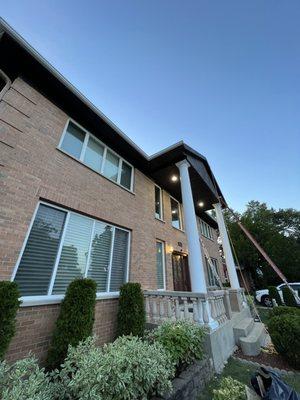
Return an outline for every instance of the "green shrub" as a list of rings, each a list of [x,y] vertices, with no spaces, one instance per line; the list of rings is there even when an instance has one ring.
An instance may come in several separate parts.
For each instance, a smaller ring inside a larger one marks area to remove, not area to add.
[[[205,337],[205,329],[194,323],[185,320],[173,322],[168,320],[147,334],[147,339],[151,342],[160,343],[170,355],[170,356],[179,371],[186,365],[192,363],[194,360],[203,358],[203,345]]]
[[[297,303],[293,292],[287,287],[283,287],[282,291],[283,297],[284,302],[286,306],[295,307],[297,307]]]
[[[271,310],[269,318],[276,317],[274,316],[291,315],[299,315],[300,317],[300,308],[283,306],[279,306],[281,307],[276,307]]]
[[[246,390],[245,385],[234,379],[230,377],[226,377],[221,380],[219,389],[214,389],[213,391],[214,397],[213,395],[213,400],[246,400],[247,398]]]
[[[5,281],[1,281],[0,284],[0,360],[3,359],[10,342],[15,333],[16,316],[20,303],[19,299],[20,295],[16,282]]]
[[[0,396],[1,400],[50,400],[54,399],[54,386],[51,382],[49,376],[44,371],[44,369],[39,368],[36,358],[30,357],[30,358],[17,361],[16,363],[10,366],[4,362],[0,363]]]
[[[144,304],[144,297],[143,292],[139,283],[130,283],[125,284],[121,286],[120,291],[119,306],[117,320],[117,336],[128,335],[143,336],[144,332],[145,324],[146,320]]]
[[[287,360],[289,364],[297,369],[300,369],[300,315],[291,313],[289,314],[272,317],[268,322],[268,330],[276,350],[280,354]]]
[[[57,320],[50,348],[49,349],[46,364],[48,370],[58,368],[66,356],[69,345],[76,346],[82,340],[91,335],[94,321],[96,294],[96,281],[89,279],[77,279],[70,283],[60,309],[60,313]]]
[[[54,375],[57,396],[59,400],[71,399],[78,400],[125,400],[146,399],[155,394],[162,394],[172,389],[171,379],[174,374],[174,367],[171,362],[168,355],[159,343],[151,344],[135,336],[124,336],[117,339],[114,343],[106,345],[102,349],[95,346],[94,338],[90,338],[79,344],[76,348],[70,347],[62,369]]]
[[[268,289],[270,298],[275,300],[278,306],[282,305],[282,302],[281,297],[276,287],[274,286],[269,286]]]

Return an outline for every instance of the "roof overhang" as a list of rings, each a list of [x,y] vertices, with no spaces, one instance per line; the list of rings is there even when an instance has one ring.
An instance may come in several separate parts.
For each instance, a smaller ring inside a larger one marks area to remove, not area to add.
[[[114,150],[155,181],[159,185],[180,201],[181,199],[180,182],[172,182],[169,178],[173,175],[179,176],[179,171],[175,164],[183,159],[187,159],[191,166],[189,170],[196,213],[206,219],[206,210],[211,209],[213,204],[219,200],[226,206],[226,203],[206,158],[183,142],[177,143],[153,155],[149,156],[141,149],[107,117],[65,78],[10,26],[0,17],[0,67],[9,77],[12,81],[19,76],[35,88],[57,106]],[[198,203],[203,201],[204,207],[199,208]]]

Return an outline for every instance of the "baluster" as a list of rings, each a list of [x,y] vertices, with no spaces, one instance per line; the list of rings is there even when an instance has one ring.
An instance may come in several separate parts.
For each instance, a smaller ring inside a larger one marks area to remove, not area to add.
[[[201,298],[198,298],[197,300],[197,304],[198,312],[199,322],[200,324],[204,324],[203,315],[203,311],[202,302]]]
[[[150,322],[151,318],[150,313],[150,301],[149,296],[145,296],[145,304],[146,318],[147,322]]]
[[[193,306],[193,321],[197,323],[199,323],[199,316],[197,300],[196,298],[191,298],[191,299]]]
[[[207,299],[205,298],[206,299],[201,299],[202,306],[202,310],[203,320],[206,325],[209,321],[208,308]]]
[[[181,318],[181,314],[179,304],[179,300],[177,297],[175,300],[175,316],[176,320],[180,320]]]
[[[172,298],[171,297],[167,297],[167,315],[169,319],[175,320],[175,318],[173,310]]]
[[[159,313],[160,321],[164,321],[165,313],[165,305],[164,298],[163,296],[159,296]]]
[[[184,319],[187,320],[189,319],[189,315],[188,302],[187,297],[182,297],[182,298],[184,305],[184,310],[183,315],[184,313]]]
[[[159,319],[157,307],[157,299],[154,295],[152,298],[152,317],[153,323],[157,323]]]
[[[225,290],[224,305],[227,318],[230,319],[232,318],[232,313],[230,301],[229,295],[229,291],[227,290]]]

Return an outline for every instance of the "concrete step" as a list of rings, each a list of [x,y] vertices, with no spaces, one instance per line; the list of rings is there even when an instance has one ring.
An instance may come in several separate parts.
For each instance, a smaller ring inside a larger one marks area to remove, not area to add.
[[[238,346],[240,343],[240,338],[248,336],[249,334],[252,330],[254,325],[254,321],[253,318],[244,318],[244,319],[238,322],[233,328],[234,335],[235,339],[235,342]]]
[[[240,337],[240,340],[239,338],[241,348],[244,354],[250,356],[255,356],[259,354],[261,350],[261,346],[264,345],[266,338],[266,332],[263,324],[259,322],[255,322],[253,328],[249,334],[245,337]]]

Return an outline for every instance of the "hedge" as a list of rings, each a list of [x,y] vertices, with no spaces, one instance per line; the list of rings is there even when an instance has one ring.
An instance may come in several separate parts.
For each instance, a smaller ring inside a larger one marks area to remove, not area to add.
[[[275,316],[268,320],[268,330],[276,350],[280,354],[285,358],[292,367],[299,369],[300,367],[300,316],[296,312],[283,315]]]
[[[76,279],[70,283],[60,309],[60,313],[57,320],[50,348],[49,349],[47,357],[46,364],[48,370],[59,368],[66,357],[69,345],[77,346],[79,342],[92,335],[94,320],[96,296],[96,281],[89,279]]]
[[[295,307],[297,307],[297,303],[293,292],[287,287],[283,287],[282,291],[283,297],[284,302],[286,306]]]
[[[289,315],[299,315],[300,317],[300,308],[284,306],[278,306],[280,307],[275,307],[271,310],[269,318],[271,318],[276,316]]]
[[[278,306],[281,306],[282,304],[281,296],[280,295],[276,287],[274,286],[269,286],[268,289],[270,298],[275,300]]]
[[[17,284],[15,282],[5,281],[1,281],[0,284],[0,360],[4,358],[5,353],[9,345],[11,340],[15,333],[16,327],[16,316],[20,303],[19,299],[20,295]]]
[[[119,305],[117,319],[117,336],[128,335],[143,336],[144,332],[145,324],[146,320],[144,304],[144,297],[143,292],[139,283],[130,283],[125,284],[121,286],[120,291]]]

